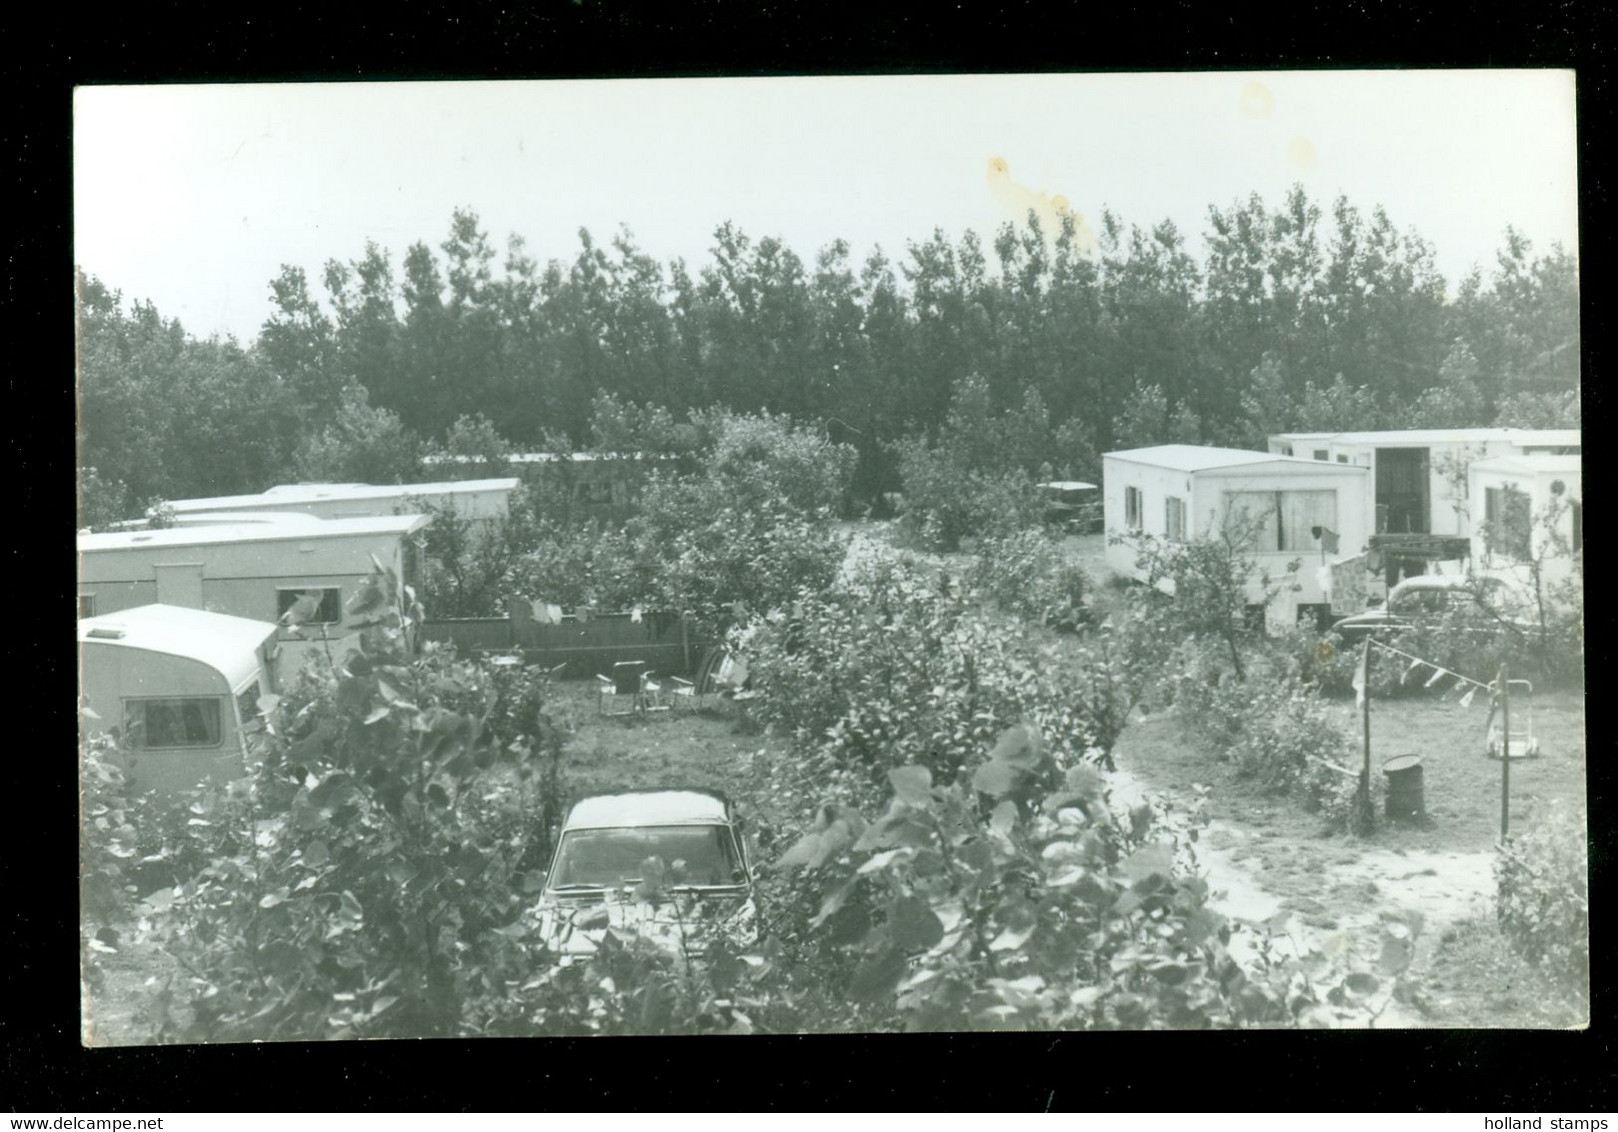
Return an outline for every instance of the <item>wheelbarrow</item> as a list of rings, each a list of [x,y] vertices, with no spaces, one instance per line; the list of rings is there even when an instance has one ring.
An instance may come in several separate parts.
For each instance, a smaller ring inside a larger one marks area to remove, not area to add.
[[[1514,679],[1508,681],[1510,696],[1510,732],[1508,736],[1500,718],[1500,700],[1498,694],[1492,701],[1486,728],[1486,756],[1492,758],[1509,758],[1514,759],[1540,756],[1540,744],[1533,727],[1533,688],[1530,681]]]

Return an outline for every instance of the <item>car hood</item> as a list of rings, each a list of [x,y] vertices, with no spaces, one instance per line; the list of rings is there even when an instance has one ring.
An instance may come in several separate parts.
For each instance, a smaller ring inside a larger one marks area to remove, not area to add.
[[[654,903],[612,894],[546,894],[536,907],[540,934],[546,945],[566,956],[594,953],[608,930],[621,939],[638,936],[671,950],[685,949],[707,945],[717,931],[743,944],[751,944],[756,933],[756,912],[750,893],[683,893],[678,894],[679,906],[672,899]]]

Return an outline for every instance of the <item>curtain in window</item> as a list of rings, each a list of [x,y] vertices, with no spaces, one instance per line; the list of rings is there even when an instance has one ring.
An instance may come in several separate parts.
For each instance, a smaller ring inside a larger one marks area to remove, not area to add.
[[[1313,536],[1312,529],[1317,526],[1337,530],[1337,500],[1335,490],[1308,490],[1281,492],[1281,536],[1280,549],[1284,551],[1304,551],[1320,548],[1321,542]]]
[[[1138,531],[1142,528],[1143,494],[1138,488],[1130,486],[1125,488],[1125,518],[1126,528],[1131,531]]]
[[[1170,540],[1180,542],[1185,541],[1184,518],[1185,514],[1184,503],[1180,498],[1169,496],[1165,498],[1165,535]]]
[[[1278,529],[1277,492],[1225,492],[1225,520],[1233,530],[1252,530],[1254,536],[1250,544],[1254,551],[1272,551],[1278,549]]]

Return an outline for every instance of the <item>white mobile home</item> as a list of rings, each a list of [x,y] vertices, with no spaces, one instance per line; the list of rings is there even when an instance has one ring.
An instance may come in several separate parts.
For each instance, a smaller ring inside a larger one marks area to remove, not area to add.
[[[1340,559],[1361,553],[1370,535],[1365,486],[1370,471],[1364,467],[1252,451],[1185,445],[1169,445],[1104,454],[1104,511],[1109,540],[1105,553],[1108,566],[1119,575],[1142,578],[1135,559],[1143,536],[1181,542],[1207,537],[1240,511],[1259,524],[1249,554],[1278,581],[1285,576],[1288,563],[1302,559],[1302,566],[1290,580],[1301,588],[1280,593],[1267,605],[1266,620],[1274,626],[1293,624],[1304,614],[1325,620],[1332,604],[1330,566]],[[1251,593],[1256,604],[1260,596],[1257,577]]]
[[[246,735],[257,726],[259,698],[275,691],[276,626],[272,623],[154,603],[78,622],[81,701],[89,710],[82,723],[85,733],[115,732],[120,739],[117,760],[138,788],[169,792],[191,787],[208,778],[226,782],[245,774]]]
[[[431,522],[428,515],[321,520],[299,515],[295,521],[219,522],[199,526],[80,535],[78,539],[78,592],[81,617],[107,614],[155,602],[275,622],[305,593],[320,593],[318,608],[304,630],[305,637],[339,638],[346,635],[345,604],[372,569],[372,556],[396,572],[405,584],[414,584],[419,570],[419,533]],[[283,639],[298,639],[289,630]]]
[[[178,516],[209,513],[274,512],[298,512],[325,519],[383,517],[422,509],[422,504],[452,507],[458,517],[481,524],[502,519],[509,513],[509,497],[520,481],[509,476],[504,478],[394,485],[338,484],[303,484],[274,486],[261,494],[176,500],[165,503]]]
[[[1366,483],[1367,503],[1375,519],[1372,535],[1426,534],[1464,538],[1470,534],[1469,516],[1476,519],[1477,511],[1462,494],[1466,489],[1465,465],[1477,460],[1529,454],[1578,455],[1582,439],[1578,429],[1533,430],[1505,428],[1477,428],[1320,433],[1282,433],[1268,438],[1270,453],[1367,468],[1372,472]]]
[[[1469,466],[1469,490],[1473,505],[1472,558],[1478,572],[1503,578],[1527,586],[1531,580],[1530,561],[1540,561],[1543,582],[1550,585],[1563,580],[1582,567],[1583,535],[1582,510],[1582,458],[1576,455],[1527,454],[1476,461]]]

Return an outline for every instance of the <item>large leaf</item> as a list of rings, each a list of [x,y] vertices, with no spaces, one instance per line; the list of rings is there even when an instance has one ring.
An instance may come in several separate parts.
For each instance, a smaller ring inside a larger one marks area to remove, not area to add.
[[[788,849],[776,862],[779,867],[786,868],[800,867],[817,868],[850,846],[855,841],[845,818],[838,818],[823,829],[812,831],[804,835]]]
[[[810,928],[818,928],[829,918],[840,910],[859,882],[857,877],[851,877],[827,890],[822,899],[818,912],[810,922]]]
[[[942,939],[944,930],[942,923],[924,899],[914,895],[902,895],[891,903],[888,911],[889,933],[893,943],[908,954],[923,951],[935,945]]]
[[[931,773],[925,766],[909,765],[889,770],[888,778],[896,796],[907,804],[919,807],[925,807],[931,804]]]
[[[848,993],[857,1001],[875,1002],[893,994],[908,967],[907,955],[898,947],[890,944],[877,953],[867,957],[856,970],[849,984]]]
[[[979,766],[973,775],[973,787],[976,791],[997,798],[1002,797],[1015,791],[1028,777],[1027,771],[1009,763],[1001,761],[990,761]]]
[[[890,811],[887,815],[868,828],[853,847],[857,850],[882,849],[905,847],[919,847],[931,844],[933,833],[931,827],[917,820],[907,813]]]
[[[1042,745],[1038,732],[1026,725],[1018,725],[1009,728],[1002,734],[989,755],[992,762],[1005,764],[1030,771],[1036,770],[1040,764],[1042,753]]]
[[[1164,843],[1153,843],[1138,850],[1122,861],[1120,866],[1122,870],[1131,881],[1138,883],[1154,875],[1168,875],[1172,869],[1173,859],[1172,847]]]
[[[998,803],[991,814],[990,825],[994,831],[1003,835],[1009,835],[1015,827],[1018,813],[1015,803],[1005,800]]]

